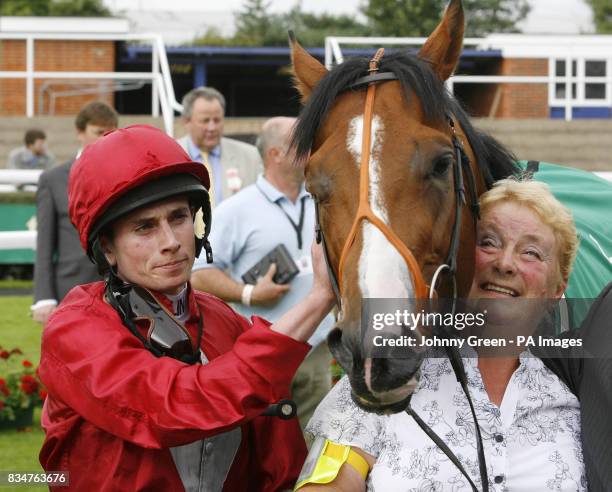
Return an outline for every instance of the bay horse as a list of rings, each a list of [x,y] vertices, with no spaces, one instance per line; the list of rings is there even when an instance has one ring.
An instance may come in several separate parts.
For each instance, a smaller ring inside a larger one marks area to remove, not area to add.
[[[304,105],[295,128],[292,142],[298,161],[305,162],[306,187],[316,200],[318,221],[332,280],[336,287],[339,307],[338,323],[328,337],[330,350],[349,376],[355,402],[366,410],[382,413],[405,410],[412,389],[408,383],[418,367],[417,360],[367,357],[360,342],[361,300],[372,298],[428,298],[428,284],[441,297],[466,297],[473,275],[477,197],[496,181],[517,171],[514,157],[498,141],[474,128],[460,105],[445,89],[444,82],[454,71],[462,49],[464,26],[463,6],[460,0],[451,0],[440,23],[416,55],[404,51],[385,56],[379,51],[373,60],[359,58],[349,59],[329,71],[303,49],[290,32],[294,77]],[[445,275],[436,275],[446,268]]]

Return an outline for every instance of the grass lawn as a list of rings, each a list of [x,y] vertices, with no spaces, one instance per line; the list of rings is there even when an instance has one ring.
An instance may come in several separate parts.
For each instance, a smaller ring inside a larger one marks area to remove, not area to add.
[[[40,339],[42,328],[29,317],[29,310],[32,300],[30,296],[8,297],[0,296],[0,345],[10,350],[15,347],[19,347],[29,359],[37,365],[40,358]],[[38,459],[38,454],[43,440],[44,434],[40,426],[40,407],[35,412],[34,428],[23,431],[0,431],[0,471],[42,471]],[[22,492],[29,490],[40,491],[42,487],[31,487],[21,486],[17,488],[0,487],[0,491],[11,490]]]
[[[0,280],[0,289],[14,289],[18,288],[25,289],[33,289],[33,282],[30,280]]]

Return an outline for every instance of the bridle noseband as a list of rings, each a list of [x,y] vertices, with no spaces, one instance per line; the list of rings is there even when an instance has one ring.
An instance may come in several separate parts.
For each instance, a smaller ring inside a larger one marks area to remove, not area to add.
[[[451,278],[453,287],[453,299],[457,298],[456,278],[462,207],[466,204],[466,195],[463,177],[464,171],[468,177],[473,216],[475,221],[479,218],[479,207],[476,189],[476,182],[469,160],[456,133],[455,123],[451,113],[447,115],[455,156],[453,163],[454,191],[456,200],[455,217],[447,260],[436,269],[429,286],[425,282],[423,274],[418,262],[411,251],[395,232],[376,215],[371,208],[369,200],[369,165],[371,150],[371,133],[374,103],[377,84],[399,79],[394,72],[379,72],[380,61],[384,54],[384,48],[380,48],[369,63],[368,75],[358,79],[346,89],[352,89],[367,86],[363,123],[360,168],[360,184],[358,209],[340,256],[337,277],[330,263],[327,245],[321,226],[318,202],[315,196],[316,220],[316,237],[318,243],[323,243],[324,255],[339,309],[342,310],[341,302],[343,289],[342,280],[347,257],[356,239],[361,222],[366,220],[378,228],[404,259],[412,278],[416,299],[434,298],[438,279],[445,270]]]

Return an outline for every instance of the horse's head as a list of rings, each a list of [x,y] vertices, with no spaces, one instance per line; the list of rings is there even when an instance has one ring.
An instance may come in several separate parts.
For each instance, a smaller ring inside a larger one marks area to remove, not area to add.
[[[481,192],[493,178],[479,160],[508,157],[491,140],[474,130],[460,107],[445,90],[444,81],[452,74],[462,51],[464,18],[460,0],[452,0],[441,22],[418,54],[396,53],[373,63],[365,59],[351,59],[329,71],[292,39],[292,54],[296,85],[305,104],[293,137],[298,157],[308,158],[305,172],[308,189],[318,201],[318,213],[332,275],[337,279],[341,301],[339,321],[329,338],[330,349],[350,377],[355,402],[375,412],[404,408],[409,391],[407,383],[419,365],[412,358],[394,359],[370,358],[364,352],[360,340],[361,300],[371,298],[426,299],[434,272],[449,259],[457,206],[456,179],[458,142],[463,146],[466,162],[472,162],[476,187],[465,177],[465,188],[470,192]],[[457,230],[457,255],[456,293],[460,296],[469,290],[473,271],[474,224],[468,207],[462,207],[462,227]],[[453,297],[452,278],[447,277],[435,287],[441,297]],[[363,77],[379,73],[375,83]]]

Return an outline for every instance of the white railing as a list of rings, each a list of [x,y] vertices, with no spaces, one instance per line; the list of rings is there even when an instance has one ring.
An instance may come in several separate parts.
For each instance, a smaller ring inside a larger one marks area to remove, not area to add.
[[[36,185],[42,172],[40,169],[26,170],[16,169],[2,169],[0,172],[0,185],[8,186],[12,186],[16,188],[26,185]]]
[[[2,231],[0,234],[0,250],[29,249],[36,250],[36,243],[37,231]]]
[[[34,117],[34,79],[75,79],[129,81],[145,81],[152,84],[152,116],[158,117],[160,106],[166,133],[173,137],[174,129],[174,111],[182,112],[182,106],[176,101],[165,47],[162,37],[156,34],[121,34],[37,33],[0,33],[0,40],[24,40],[26,44],[26,71],[0,71],[0,78],[7,79],[26,79],[26,117]],[[150,72],[89,72],[67,71],[35,71],[35,44],[36,40],[95,41],[126,41],[150,43],[152,47],[152,66]]]
[[[548,60],[548,76],[502,76],[456,75],[446,81],[447,88],[453,94],[454,84],[546,84],[548,88],[548,103],[549,107],[560,106],[564,107],[564,116],[566,121],[571,121],[573,117],[572,113],[574,107],[612,107],[612,58],[606,56],[596,57],[605,61],[607,65],[607,75],[603,77],[590,77],[585,75],[581,64],[578,73],[567,76],[555,75],[555,61],[564,61],[566,70],[570,70],[573,62],[579,61],[584,62],[585,56],[561,56],[557,53],[552,53],[546,57],[536,56],[536,58],[544,58]],[[423,45],[428,38],[413,37],[409,38],[387,37],[327,37],[325,41],[325,64],[328,69],[344,61],[341,45],[384,46],[408,46],[419,47]],[[592,84],[606,84],[606,99],[591,100],[585,99],[583,94],[578,102],[573,94],[573,86],[578,87],[580,92],[587,83]],[[494,42],[486,38],[465,38],[464,46],[485,50],[492,49],[497,49]],[[564,86],[565,97],[556,97],[556,87],[561,84]],[[600,44],[612,47],[609,40],[602,40]]]
[[[427,38],[421,37],[354,37],[346,36],[342,37],[328,36],[325,40],[325,65],[328,70],[335,64],[343,63],[344,59],[340,45],[342,44],[349,45],[366,45],[387,46],[391,45],[404,46],[412,46],[417,47],[421,46],[426,42]],[[486,40],[482,38],[464,38],[464,46],[481,46]]]

